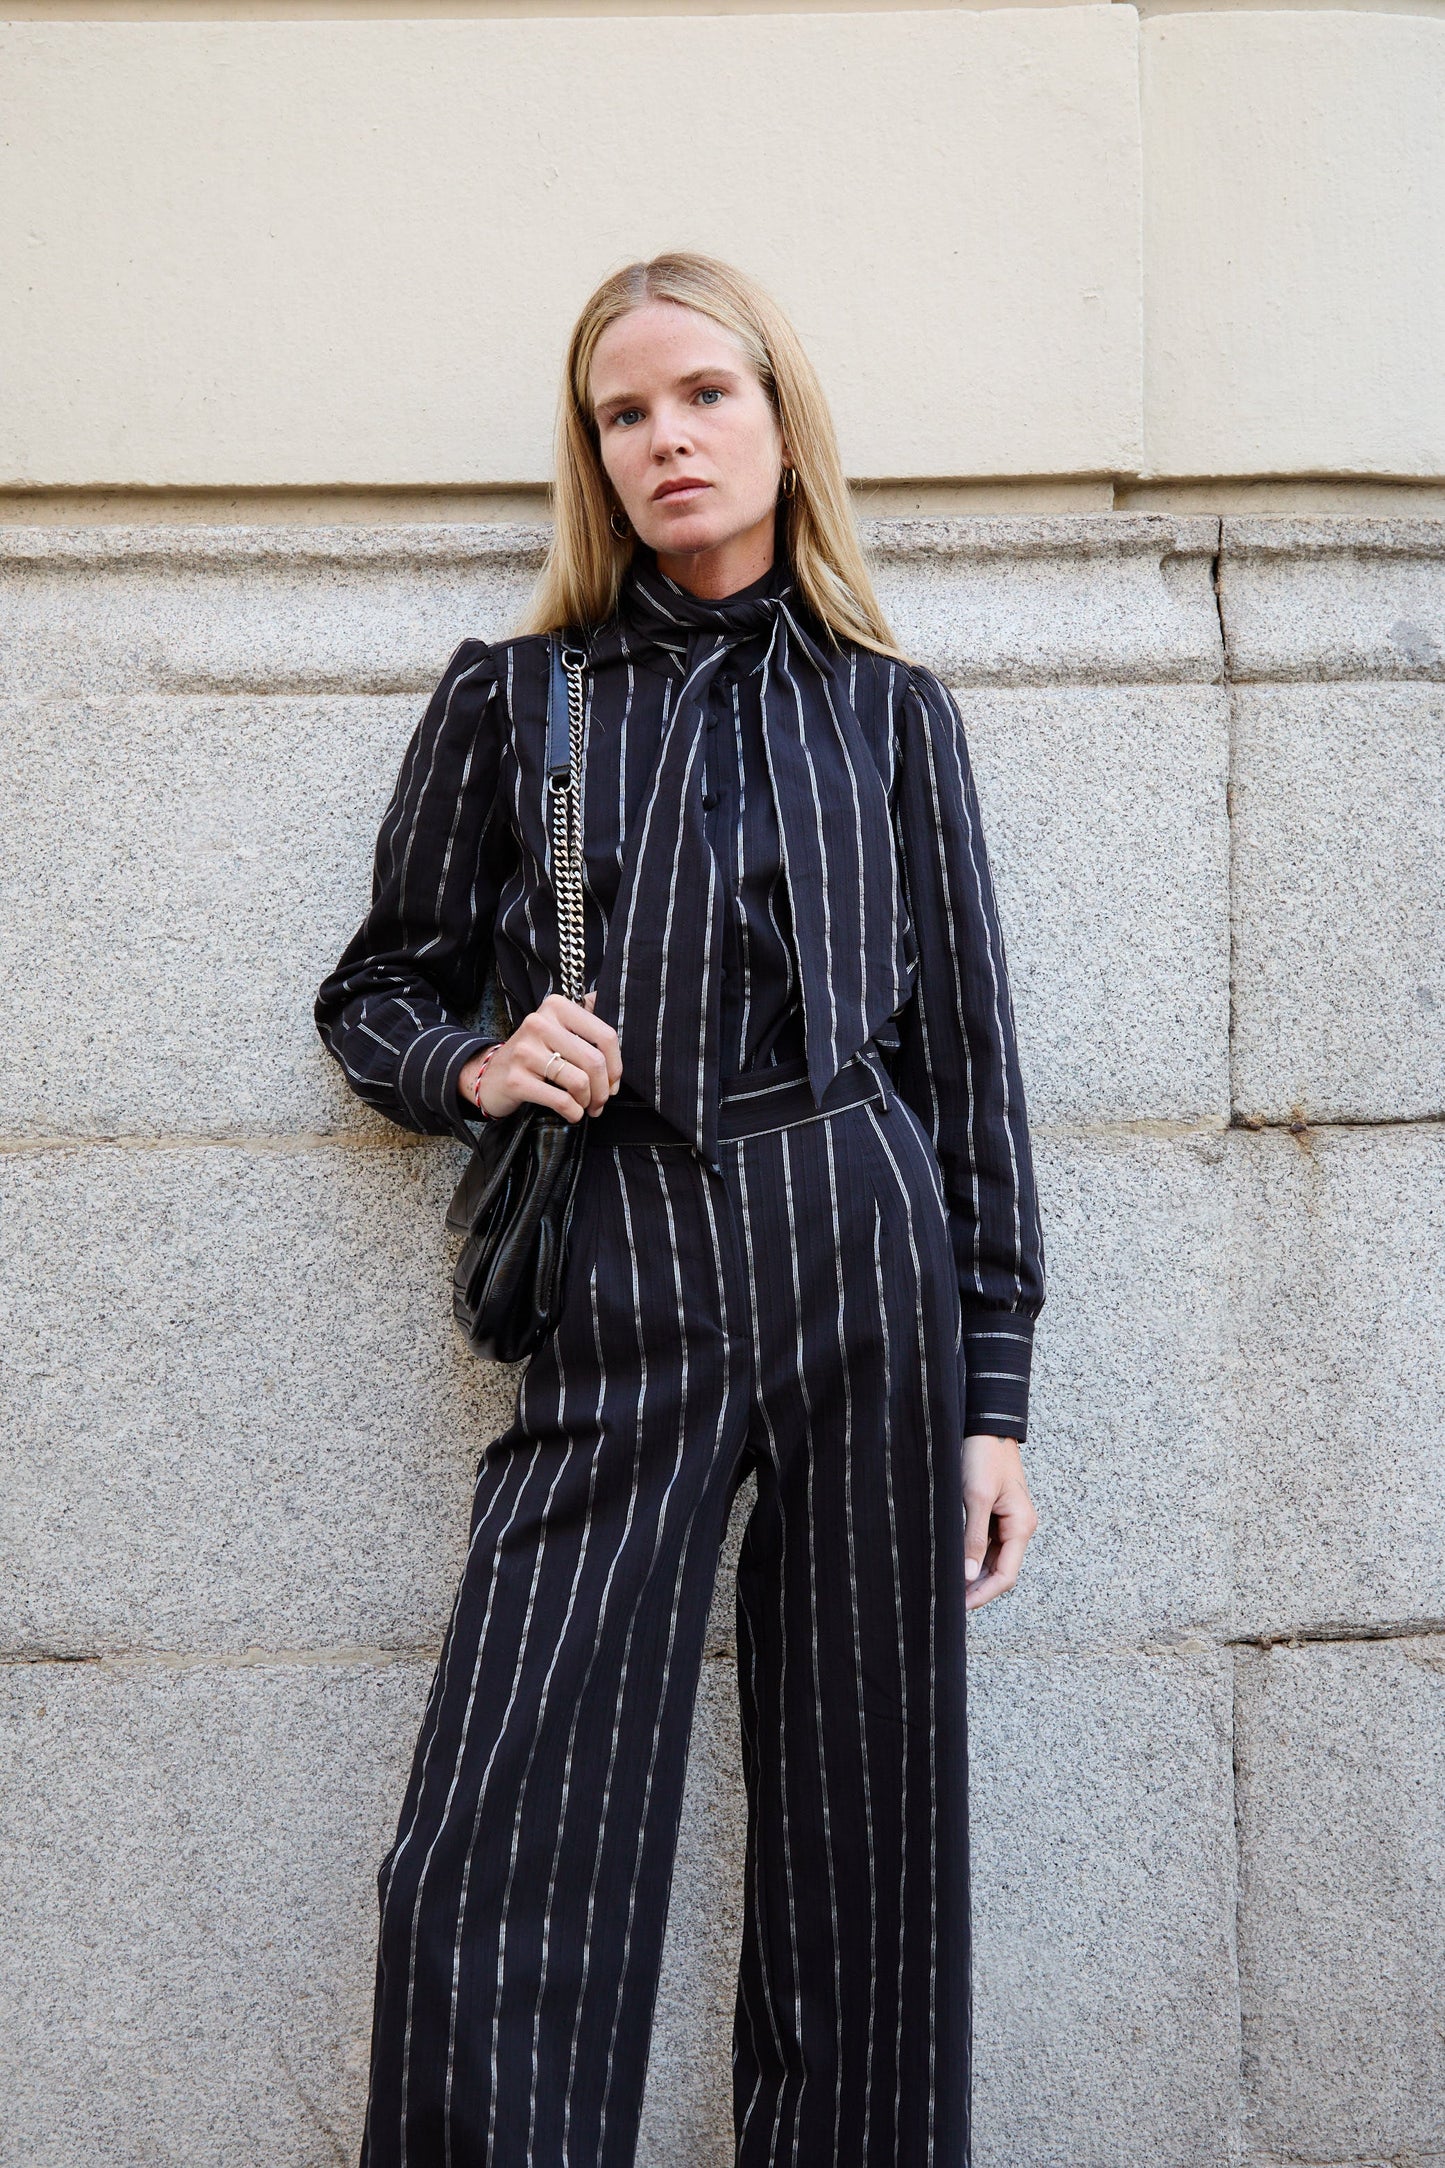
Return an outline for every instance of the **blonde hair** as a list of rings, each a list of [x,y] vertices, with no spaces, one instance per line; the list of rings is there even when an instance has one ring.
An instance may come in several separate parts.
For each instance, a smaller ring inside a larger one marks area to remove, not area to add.
[[[598,340],[609,324],[650,301],[673,302],[707,315],[739,340],[773,406],[797,473],[794,492],[782,500],[786,548],[798,591],[815,616],[837,636],[903,660],[867,572],[825,393],[796,333],[780,306],[749,276],[718,259],[678,250],[628,265],[604,280],[585,303],[568,341],[557,420],[553,536],[521,631],[531,633],[597,624],[612,616],[635,544],[631,534],[619,538],[610,525],[612,503],[589,394],[591,364]]]

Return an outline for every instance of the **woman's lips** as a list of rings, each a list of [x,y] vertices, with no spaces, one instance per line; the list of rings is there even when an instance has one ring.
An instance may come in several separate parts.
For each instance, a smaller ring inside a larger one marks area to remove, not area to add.
[[[710,486],[705,482],[698,481],[664,487],[654,494],[653,502],[664,502],[691,499]]]

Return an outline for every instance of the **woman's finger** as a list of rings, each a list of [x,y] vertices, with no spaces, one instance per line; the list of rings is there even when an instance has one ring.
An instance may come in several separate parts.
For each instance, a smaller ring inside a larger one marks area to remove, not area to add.
[[[520,1081],[518,1088],[521,1101],[530,1101],[563,1114],[568,1120],[581,1119],[588,1110],[575,1094],[555,1084],[528,1073]]]
[[[521,1028],[517,1050],[525,1070],[541,1075],[546,1082],[559,1081],[558,1057],[583,1080],[571,1086],[584,1105],[604,1103],[614,1086],[605,1049],[575,1029],[554,1011],[544,1008],[532,1013]],[[573,1013],[585,1015],[578,1004]]]
[[[608,1098],[610,1088],[606,1068],[599,1050],[572,1041],[560,1048],[555,1047],[534,1057],[540,1064],[540,1082],[549,1088],[556,1088],[566,1093],[584,1110],[598,1111]]]
[[[973,1581],[982,1573],[989,1543],[993,1511],[997,1496],[997,1485],[982,1478],[964,1483],[965,1525],[964,1555],[966,1580]]]
[[[533,1016],[539,1020],[550,1016],[563,1030],[585,1045],[596,1048],[602,1060],[608,1091],[614,1090],[621,1075],[620,1049],[615,1027],[595,1017],[592,1008],[597,991],[593,988],[581,1003],[557,994],[549,994]]]
[[[965,1608],[975,1608],[1011,1590],[1016,1584],[1028,1538],[1020,1532],[1007,1535],[998,1541],[984,1563],[985,1570],[965,1593]]]

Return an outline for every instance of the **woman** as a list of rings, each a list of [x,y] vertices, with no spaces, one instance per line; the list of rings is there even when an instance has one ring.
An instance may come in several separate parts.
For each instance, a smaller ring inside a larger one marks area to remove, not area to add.
[[[633,2160],[704,1630],[732,1497],[749,1470],[758,1481],[737,1575],[738,1677],[749,1822],[732,2070],[742,2168],[958,2168],[969,2159],[970,2038],[964,1614],[1013,1587],[1035,1520],[1021,1463],[1032,1325],[1043,1301],[1042,1248],[1005,963],[961,722],[947,690],[897,651],[870,587],[822,391],[783,314],[749,279],[710,258],[674,253],[610,277],[582,309],[566,358],[551,552],[526,633],[457,647],[411,743],[379,837],[372,909],[317,1000],[318,1027],[359,1095],[411,1129],[442,1134],[534,1102],[589,1124],[558,1323],[522,1373],[514,1421],[480,1459],[468,1557],[423,1724],[395,1842],[384,1863],[365,2168],[623,2168]],[[548,629],[571,626],[587,646],[585,810],[587,997],[548,992],[559,968],[543,763]],[[492,952],[509,1015],[490,1035],[471,1024]]]

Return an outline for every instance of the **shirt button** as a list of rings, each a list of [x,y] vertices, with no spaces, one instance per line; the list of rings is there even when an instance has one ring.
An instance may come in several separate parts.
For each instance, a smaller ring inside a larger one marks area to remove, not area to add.
[[[703,794],[702,803],[705,809],[711,809],[718,803],[719,793],[715,791],[708,791]]]

